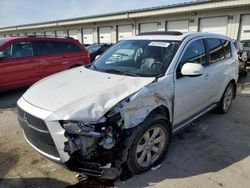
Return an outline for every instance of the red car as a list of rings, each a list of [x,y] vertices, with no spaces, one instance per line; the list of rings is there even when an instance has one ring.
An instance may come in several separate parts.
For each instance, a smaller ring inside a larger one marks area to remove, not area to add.
[[[26,86],[28,86],[45,77],[58,72],[78,66],[89,64],[89,55],[86,49],[76,40],[72,38],[40,37],[17,37],[11,38],[0,39],[0,91],[10,89]]]

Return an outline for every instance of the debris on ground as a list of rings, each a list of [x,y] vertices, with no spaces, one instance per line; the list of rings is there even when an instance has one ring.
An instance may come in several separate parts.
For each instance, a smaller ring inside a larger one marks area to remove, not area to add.
[[[160,168],[161,168],[161,164],[158,165],[153,167],[152,166],[151,170],[154,171]]]

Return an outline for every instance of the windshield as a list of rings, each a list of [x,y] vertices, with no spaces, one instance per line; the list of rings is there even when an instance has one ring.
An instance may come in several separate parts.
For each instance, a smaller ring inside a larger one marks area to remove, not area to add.
[[[89,53],[93,53],[99,50],[103,45],[101,44],[92,44],[94,45],[87,46],[86,49],[87,49]]]
[[[158,76],[163,75],[169,66],[179,46],[180,42],[176,41],[163,41],[141,40],[124,40],[119,42],[107,51],[100,57],[99,57],[91,67],[91,69],[103,72],[107,72],[116,74],[120,74],[136,76],[149,77],[154,77]]]

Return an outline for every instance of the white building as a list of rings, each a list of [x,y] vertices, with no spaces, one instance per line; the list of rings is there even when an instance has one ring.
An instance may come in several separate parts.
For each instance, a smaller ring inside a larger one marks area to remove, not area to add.
[[[198,1],[186,3],[142,9],[99,15],[76,18],[71,19],[59,20],[48,22],[14,26],[12,27],[0,28],[0,37],[32,35],[46,35],[69,36],[74,38],[85,44],[91,44],[97,42],[101,42],[114,43],[123,38],[135,35],[141,32],[152,31],[173,31],[190,32],[195,31],[219,33],[227,35],[234,39],[250,39],[250,0],[205,0],[201,1]]]

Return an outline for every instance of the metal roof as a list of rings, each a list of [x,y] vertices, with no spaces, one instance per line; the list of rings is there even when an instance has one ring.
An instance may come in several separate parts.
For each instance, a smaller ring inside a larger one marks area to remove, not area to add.
[[[88,19],[103,17],[119,15],[124,14],[136,13],[148,11],[159,10],[169,8],[176,8],[181,6],[185,6],[199,4],[210,2],[222,1],[224,0],[195,0],[197,1],[193,1],[187,2],[174,4],[168,5],[159,6],[146,8],[136,9],[124,11],[116,12],[101,14],[87,16],[71,18],[67,19],[56,20],[52,21],[40,22],[28,24],[17,25],[5,27],[0,28],[1,30],[14,28],[21,27],[33,26],[45,24],[53,24],[61,22],[74,21]]]

